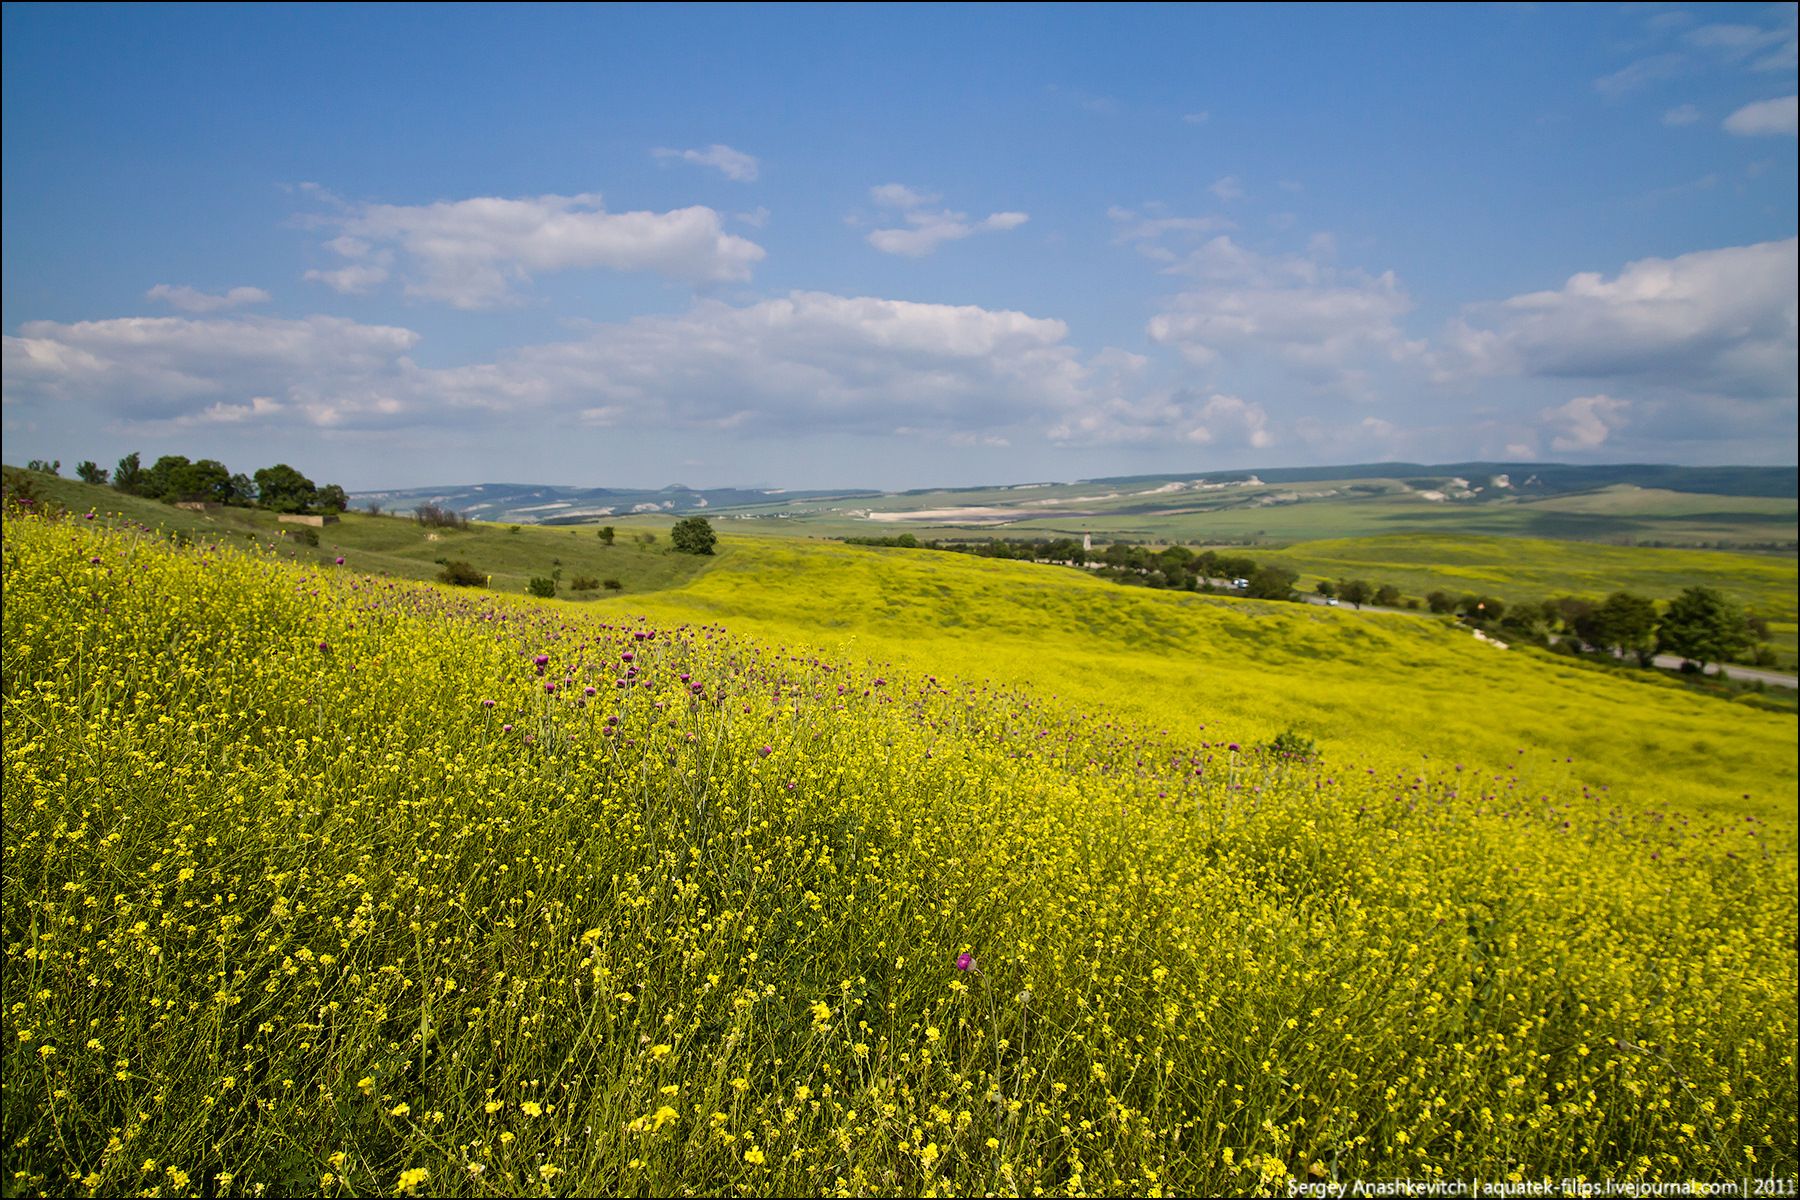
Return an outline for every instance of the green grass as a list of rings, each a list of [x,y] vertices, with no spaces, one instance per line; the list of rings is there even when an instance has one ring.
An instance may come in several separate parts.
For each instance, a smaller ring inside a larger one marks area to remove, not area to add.
[[[1150,594],[1056,570],[928,554],[729,540],[718,567],[656,596],[579,606],[404,584],[348,570],[68,521],[8,517],[4,531],[4,835],[1,1167],[9,1194],[640,1195],[1282,1194],[1312,1179],[1790,1179],[1797,1168],[1794,721],[1487,648],[1432,622]],[[1282,759],[1256,748],[1274,723],[1322,713],[1324,761]],[[1560,750],[1581,736],[1606,745],[1567,764]],[[1631,777],[1608,794],[1592,782],[1617,768]]]
[[[1334,750],[1505,766],[1524,753],[1556,774],[1648,804],[1666,803],[1792,819],[1797,785],[1794,718],[1690,691],[1676,684],[1591,671],[1551,655],[1497,650],[1446,620],[1123,588],[1064,568],[976,559],[959,555],[771,539],[726,538],[717,568],[678,589],[641,598],[624,607],[666,620],[722,621],[735,629],[812,645],[835,656],[874,656],[921,670],[1034,687],[1041,696],[1170,728],[1228,727],[1256,740],[1296,726]]]
[[[429,529],[408,518],[346,512],[338,523],[316,530],[318,546],[307,546],[298,540],[301,527],[282,523],[274,513],[227,507],[200,513],[71,480],[32,474],[33,488],[74,513],[95,512],[104,523],[131,522],[195,541],[234,545],[274,545],[296,562],[325,564],[342,555],[353,569],[400,579],[432,580],[442,568],[438,560],[466,561],[490,577],[493,591],[523,593],[531,577],[549,577],[560,569],[559,595],[576,600],[597,598],[608,589],[577,593],[569,589],[578,576],[617,580],[622,586],[614,595],[632,595],[671,587],[708,569],[709,558],[675,553],[667,540],[672,519],[637,519],[610,547],[599,540],[596,526],[558,527],[472,523],[467,530]],[[636,534],[655,534],[656,543],[647,546],[633,540]]]

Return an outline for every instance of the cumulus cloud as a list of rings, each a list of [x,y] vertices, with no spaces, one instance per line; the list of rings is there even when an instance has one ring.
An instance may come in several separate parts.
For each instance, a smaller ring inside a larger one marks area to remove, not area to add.
[[[410,330],[328,318],[123,319],[72,324],[35,321],[4,341],[4,387],[8,404],[81,405],[126,428],[154,431],[224,423],[347,429],[519,421],[630,428],[891,434],[899,430],[977,445],[1012,425],[1039,429],[1089,399],[1089,376],[1060,321],[1004,310],[798,292],[743,306],[703,299],[685,313],[588,326],[578,337],[510,351],[494,361],[441,369],[421,368],[410,358],[419,336]]]
[[[723,231],[721,214],[700,205],[666,212],[606,212],[600,194],[516,198],[483,197],[421,205],[345,205],[313,222],[338,231],[324,246],[347,262],[337,269],[308,271],[306,277],[345,292],[367,291],[399,273],[409,294],[471,310],[513,302],[516,288],[538,274],[577,269],[647,271],[695,284],[745,281],[766,252],[752,241]]]
[[[157,284],[146,292],[147,298],[164,302],[175,308],[188,312],[203,313],[268,302],[270,294],[260,288],[245,286],[233,288],[223,293],[209,293],[184,285]]]
[[[1649,258],[1629,263],[1613,278],[1586,272],[1571,277],[1560,289],[1519,295],[1499,302],[1473,306],[1449,328],[1445,363],[1449,374],[1516,375],[1556,378],[1636,380],[1651,385],[1750,398],[1791,399],[1796,391],[1796,238],[1692,253],[1671,259]]]
[[[741,182],[753,182],[759,177],[760,163],[755,157],[722,144],[714,144],[704,149],[686,149],[656,148],[651,153],[660,161],[682,161],[719,170],[729,179]]]
[[[297,320],[252,317],[178,318],[124,318],[76,323],[30,322],[15,336],[5,336],[0,371],[7,403],[79,404],[93,409],[122,427],[186,426],[286,413],[313,425],[382,424],[422,411],[425,396],[416,385],[417,370],[408,356],[419,336],[404,328],[363,324],[337,317],[315,316]]]
[[[1235,176],[1228,175],[1214,182],[1208,189],[1222,202],[1231,202],[1245,198],[1247,194],[1240,180]]]
[[[1367,368],[1377,362],[1403,362],[1420,356],[1423,346],[1404,337],[1400,321],[1413,308],[1410,298],[1392,271],[1378,275],[1336,267],[1326,261],[1334,247],[1329,239],[1314,238],[1312,256],[1266,256],[1219,235],[1165,270],[1193,277],[1197,284],[1174,297],[1147,325],[1152,341],[1175,348],[1191,363],[1206,366],[1222,356],[1270,358],[1312,382],[1360,390],[1367,384]]]
[[[1573,398],[1563,405],[1543,408],[1539,417],[1553,432],[1550,445],[1553,451],[1560,453],[1580,453],[1594,450],[1604,445],[1612,434],[1625,424],[1625,415],[1631,406],[1630,401],[1598,394]]]
[[[1732,113],[1723,121],[1723,128],[1736,136],[1795,136],[1800,129],[1800,94],[1783,97],[1756,102],[1743,106]]]
[[[870,188],[870,199],[880,207],[890,210],[904,222],[904,226],[875,229],[867,235],[868,244],[885,253],[911,257],[922,257],[931,254],[944,242],[963,239],[981,232],[1006,231],[1017,228],[1029,220],[1028,214],[1020,212],[995,212],[978,221],[971,221],[967,214],[937,207],[941,197],[895,183]]]
[[[1178,388],[1135,395],[1117,393],[1094,400],[1051,427],[1049,437],[1056,443],[1086,445],[1147,445],[1172,443],[1234,449],[1266,449],[1275,443],[1264,407],[1234,395]]]

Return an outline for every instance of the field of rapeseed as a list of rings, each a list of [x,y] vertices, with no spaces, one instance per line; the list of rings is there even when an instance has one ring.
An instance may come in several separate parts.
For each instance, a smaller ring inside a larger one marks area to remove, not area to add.
[[[1285,759],[1252,747],[1223,715],[1165,728],[1065,709],[1039,692],[866,667],[700,625],[461,594],[201,545],[185,549],[81,522],[8,517],[4,539],[4,1160],[10,1194],[1112,1193],[1283,1192],[1288,1181],[1447,1177],[1669,1179],[1791,1176],[1796,1172],[1796,866],[1792,827],[1612,801],[1533,752],[1498,770],[1434,760]]]

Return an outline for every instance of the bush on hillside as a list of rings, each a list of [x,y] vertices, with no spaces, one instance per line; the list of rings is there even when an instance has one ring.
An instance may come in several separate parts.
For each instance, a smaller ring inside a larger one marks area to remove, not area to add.
[[[488,576],[466,561],[455,560],[446,562],[437,577],[440,582],[457,586],[485,586]]]

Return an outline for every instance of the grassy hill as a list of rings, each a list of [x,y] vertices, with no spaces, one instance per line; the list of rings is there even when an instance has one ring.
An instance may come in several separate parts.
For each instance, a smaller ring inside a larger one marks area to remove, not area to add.
[[[315,531],[317,545],[306,544],[302,527],[281,523],[275,514],[244,508],[221,507],[202,513],[61,478],[7,468],[8,475],[62,508],[78,513],[93,512],[101,523],[127,522],[197,542],[272,547],[299,564],[333,564],[340,555],[355,570],[410,580],[436,579],[445,561],[465,561],[490,578],[491,589],[522,594],[531,578],[560,574],[559,593],[573,599],[591,598],[608,591],[629,595],[670,587],[705,570],[708,560],[672,552],[666,535],[673,519],[639,519],[610,546],[597,537],[598,525],[568,528],[471,522],[466,529],[426,528],[410,518],[345,512],[339,522]],[[584,593],[571,591],[573,580],[584,575],[600,581],[603,587]],[[606,579],[618,582],[618,590],[604,587]],[[656,538],[648,544],[638,539],[646,534]]]
[[[126,525],[8,515],[4,531],[4,1139],[8,1188],[18,1192],[570,1194],[1245,1194],[1355,1178],[1718,1179],[1796,1172],[1794,722],[1709,699],[1569,674],[1412,617],[1378,618],[1122,590],[1049,568],[788,542],[728,542],[717,566],[664,593],[579,605],[409,584],[225,541],[179,546]],[[1260,748],[1265,732],[1316,712],[1325,757]]]
[[[1665,685],[1618,678],[1531,649],[1499,650],[1440,619],[1122,588],[1068,569],[929,552],[775,540],[724,539],[717,567],[680,588],[614,605],[664,621],[711,621],[834,655],[872,656],[917,670],[1032,687],[1090,712],[1116,714],[1170,729],[1206,726],[1259,742],[1291,726],[1342,752],[1519,767],[1546,789],[1576,780],[1638,799],[1792,818],[1796,785],[1795,719]]]

